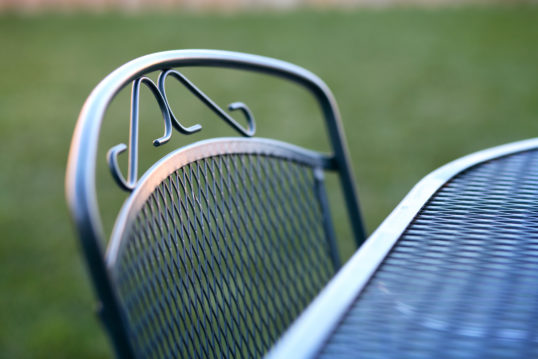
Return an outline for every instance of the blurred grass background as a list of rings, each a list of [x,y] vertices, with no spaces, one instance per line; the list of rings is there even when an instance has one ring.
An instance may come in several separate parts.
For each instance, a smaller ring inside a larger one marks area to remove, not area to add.
[[[332,89],[340,105],[367,227],[370,233],[422,176],[452,159],[483,148],[538,135],[538,7],[530,5],[507,7],[497,5],[492,7],[363,9],[350,12],[329,12],[297,11],[277,14],[191,15],[165,14],[127,15],[0,15],[0,358],[98,358],[111,356],[110,348],[92,310],[94,299],[66,209],[63,190],[65,166],[70,139],[79,110],[92,88],[111,70],[133,58],[156,51],[186,48],[214,48],[256,53],[295,62],[320,75]],[[192,72],[194,82],[223,105],[234,100],[245,100],[258,119],[260,137],[282,134],[285,140],[315,148],[325,143],[320,116],[307,108],[309,99],[291,100],[296,91],[256,77],[257,85],[227,72],[216,82],[212,72]],[[127,128],[128,94],[120,96],[104,129]],[[201,114],[208,135],[234,135],[225,125],[208,125],[216,120],[206,111]],[[109,175],[103,173],[104,207],[121,197],[110,183]],[[194,123],[202,105],[194,101],[192,113],[178,104],[186,124]],[[144,122],[150,137],[158,137],[163,125],[158,120]],[[116,137],[106,137],[103,146],[107,148],[119,142]],[[352,251],[348,241],[342,243],[346,258]],[[145,111],[159,114],[152,102]],[[342,215],[338,211],[335,220],[340,222]]]

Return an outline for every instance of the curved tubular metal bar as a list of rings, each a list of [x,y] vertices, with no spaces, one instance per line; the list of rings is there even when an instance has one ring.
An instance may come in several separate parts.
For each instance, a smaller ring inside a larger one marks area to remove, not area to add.
[[[172,121],[173,115],[171,111],[165,95],[152,80],[146,77],[141,77],[133,81],[131,96],[131,104],[130,127],[128,173],[127,181],[123,175],[119,167],[117,157],[128,148],[125,144],[120,144],[113,147],[107,152],[107,161],[113,177],[121,188],[127,191],[131,191],[135,188],[138,178],[138,140],[139,118],[139,106],[140,84],[146,85],[151,91],[158,103],[163,116],[165,128],[163,136],[153,141],[154,146],[159,146],[166,143],[170,140],[172,133]],[[174,127],[184,134],[191,134],[201,130],[201,125],[198,124],[187,128],[183,127],[174,117]]]
[[[165,80],[170,75],[180,81],[184,86],[207,106],[216,114],[244,136],[249,137],[253,136],[255,133],[255,120],[249,108],[243,102],[235,102],[228,105],[229,111],[241,110],[244,115],[245,115],[247,123],[247,129],[243,128],[240,124],[231,117],[214,102],[209,97],[178,71],[171,69],[161,72],[158,79],[159,88],[166,102],[169,104],[167,100],[165,88]],[[181,126],[174,115],[170,107],[169,108],[170,114],[176,126]]]
[[[314,358],[334,329],[366,285],[402,234],[427,202],[444,184],[463,171],[486,161],[513,154],[538,148],[538,138],[534,138],[488,149],[468,155],[447,164],[430,173],[419,182],[406,196],[329,283],[293,324],[268,354],[265,358]]]
[[[73,136],[67,165],[66,180],[66,194],[68,205],[77,228],[83,249],[88,259],[88,266],[98,293],[103,302],[103,318],[116,344],[116,350],[121,357],[132,357],[132,349],[129,344],[114,292],[111,286],[103,256],[104,234],[98,207],[95,184],[98,141],[102,120],[109,103],[124,86],[152,71],[187,66],[207,66],[235,68],[266,73],[285,78],[301,85],[307,89],[315,96],[322,110],[338,170],[350,219],[357,244],[361,245],[365,237],[353,175],[351,168],[339,113],[335,99],[326,84],[314,74],[298,66],[282,61],[260,56],[232,52],[212,50],[178,50],[151,54],[133,60],[116,69],[98,84],[87,99],[81,111]]]
[[[184,127],[176,118],[173,113],[170,107],[166,94],[165,90],[164,81],[166,76],[162,75],[167,71],[162,71],[158,79],[158,91],[160,91],[160,95],[163,99],[167,107],[169,115],[168,121],[166,122],[171,134],[171,126],[173,125],[180,133],[188,135],[195,133],[201,130],[202,128],[201,124],[196,124],[192,126],[188,127]],[[162,143],[158,143],[155,139],[154,144],[156,146],[158,146]]]
[[[204,93],[183,75],[177,71],[169,69],[161,72],[158,79],[158,86],[150,79],[146,77],[141,77],[133,81],[131,100],[130,133],[129,144],[128,148],[125,144],[120,144],[113,147],[107,152],[107,161],[113,177],[121,188],[127,191],[132,191],[136,186],[138,178],[138,143],[139,103],[140,83],[145,84],[151,91],[158,103],[163,116],[165,127],[165,132],[163,136],[153,141],[154,146],[159,146],[166,143],[170,140],[172,133],[172,125],[181,133],[188,135],[200,131],[203,127],[199,124],[188,127],[184,127],[176,118],[171,108],[166,95],[165,84],[166,78],[170,75],[178,80],[208,107],[240,133],[245,136],[250,137],[254,135],[255,131],[255,120],[249,108],[243,102],[234,102],[229,105],[230,111],[241,110],[245,116],[247,121],[247,129],[244,128],[217,105]],[[117,160],[117,156],[129,148],[128,175],[127,180],[122,174]]]

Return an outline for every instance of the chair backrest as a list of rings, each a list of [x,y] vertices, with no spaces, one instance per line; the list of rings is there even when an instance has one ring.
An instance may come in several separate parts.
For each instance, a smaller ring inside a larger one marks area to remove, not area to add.
[[[339,262],[324,184],[324,171],[336,171],[339,176],[357,245],[365,239],[354,184],[335,100],[326,85],[312,73],[289,63],[259,56],[212,50],[181,50],[152,54],[134,60],[120,67],[104,79],[89,96],[81,112],[72,141],[67,170],[66,191],[69,205],[100,302],[100,313],[119,357],[197,357],[202,356],[251,357],[263,355],[338,269]],[[175,68],[187,66],[207,66],[236,68],[273,74],[296,82],[312,92],[322,108],[333,153],[326,155],[274,140],[253,137],[255,130],[254,117],[244,103],[232,103],[228,109],[241,111],[247,120],[245,129]],[[153,142],[159,146],[170,139],[173,128],[186,134],[201,130],[200,126],[183,127],[170,110],[165,91],[166,78],[171,76],[178,80],[198,98],[245,137],[204,140],[175,150],[157,162],[141,177],[137,179],[138,145],[138,95],[141,84],[147,86],[158,101],[165,123],[165,135]],[[107,154],[110,170],[120,187],[131,192],[119,213],[110,240],[105,240],[97,204],[95,178],[99,132],[104,114],[113,97],[127,84],[132,84],[130,144],[114,146]],[[117,158],[126,149],[129,153],[128,176],[122,175]],[[144,75],[160,70],[157,84]]]

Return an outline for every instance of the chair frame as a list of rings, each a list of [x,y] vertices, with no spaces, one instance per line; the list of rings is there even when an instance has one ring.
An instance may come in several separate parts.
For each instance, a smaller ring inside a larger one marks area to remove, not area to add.
[[[165,135],[153,143],[158,146],[169,139],[173,125],[179,132],[190,133],[200,129],[200,125],[184,128],[175,119],[168,105],[164,87],[159,88],[144,75],[154,71],[162,70],[159,87],[164,84],[164,79],[169,75],[175,77],[212,110],[244,136],[251,137],[255,130],[254,120],[247,107],[241,103],[230,104],[229,110],[241,110],[247,119],[247,129],[243,128],[184,77],[171,69],[185,67],[218,67],[239,69],[264,73],[290,80],[302,86],[312,93],[319,104],[323,114],[333,154],[326,156],[297,148],[290,151],[306,158],[315,158],[322,163],[321,168],[333,168],[339,176],[355,241],[359,247],[365,238],[354,178],[351,168],[339,112],[335,99],[326,84],[314,74],[300,67],[283,61],[255,55],[215,50],[177,50],[151,54],[135,59],[118,68],[100,82],[87,99],[79,116],[71,144],[66,175],[66,197],[98,296],[101,300],[99,313],[112,338],[117,355],[121,357],[133,357],[133,350],[129,342],[120,313],[118,301],[110,279],[108,260],[113,257],[118,244],[112,241],[105,255],[105,237],[98,208],[96,192],[96,168],[99,132],[107,107],[119,91],[130,83],[134,83],[132,95],[133,106],[131,114],[131,130],[129,152],[129,172],[126,180],[122,175],[117,166],[117,155],[128,148],[124,145],[115,146],[108,154],[110,168],[119,185],[129,191],[136,189],[139,183],[137,179],[138,104],[138,92],[141,84],[147,85],[156,97],[165,120]],[[144,178],[159,176],[159,166],[154,166],[144,174]],[[269,144],[275,149],[285,144],[274,141]],[[121,231],[121,224],[115,226],[115,231]]]

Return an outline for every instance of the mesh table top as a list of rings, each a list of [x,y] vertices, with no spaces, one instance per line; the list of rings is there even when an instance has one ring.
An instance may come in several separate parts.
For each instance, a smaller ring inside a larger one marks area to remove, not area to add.
[[[318,353],[321,358],[347,357],[418,358],[451,357],[464,358],[525,358],[538,357],[538,200],[538,149],[514,154],[485,162],[464,171],[446,183],[426,204],[400,237],[391,251],[354,301]]]

